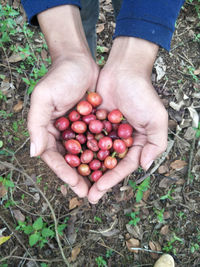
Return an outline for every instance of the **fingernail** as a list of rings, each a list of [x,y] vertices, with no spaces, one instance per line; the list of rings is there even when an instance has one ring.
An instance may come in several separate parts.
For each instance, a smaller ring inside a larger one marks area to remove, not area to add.
[[[147,171],[149,169],[153,162],[153,160],[151,161],[150,162],[146,164],[145,170]]]
[[[34,143],[31,143],[30,148],[30,157],[34,157],[36,153],[36,147]]]

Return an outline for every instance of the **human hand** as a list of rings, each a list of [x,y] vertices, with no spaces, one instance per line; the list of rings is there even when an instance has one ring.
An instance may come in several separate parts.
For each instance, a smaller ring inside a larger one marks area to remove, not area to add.
[[[135,132],[134,137],[134,144],[125,157],[114,169],[107,172],[92,186],[88,194],[88,200],[92,203],[97,203],[100,198],[111,188],[118,183],[141,165],[146,171],[150,166],[154,159],[166,149],[167,141],[167,136],[168,118],[167,113],[160,100],[151,83],[151,72],[157,51],[157,46],[147,41],[135,38],[123,37],[115,40],[108,61],[100,74],[97,87],[97,91],[103,97],[103,103],[102,107],[111,109],[119,109],[128,121],[133,127]],[[122,39],[124,42],[120,43]]]
[[[73,47],[71,43],[74,40],[71,37],[71,42],[67,39],[65,44],[65,39],[59,31],[62,42],[59,43],[59,36],[51,35],[54,30],[53,25],[52,26],[48,24],[49,29],[45,29],[45,22],[46,18],[43,16],[49,15],[48,10],[47,13],[41,14],[39,21],[45,33],[45,36],[50,49],[50,53],[52,58],[52,65],[49,71],[37,85],[34,90],[31,97],[31,105],[28,118],[28,127],[30,135],[31,145],[31,156],[40,156],[56,174],[60,178],[71,187],[72,190],[80,197],[84,197],[87,195],[89,187],[89,183],[67,164],[63,156],[63,148],[59,141],[59,133],[54,126],[55,119],[65,114],[70,109],[84,96],[86,91],[95,89],[98,76],[98,68],[91,56],[85,40],[80,41],[81,48],[77,47],[76,31],[76,30],[73,31],[75,44]],[[56,8],[56,16],[59,16],[58,21],[62,17],[59,11],[63,12],[63,9]],[[75,9],[76,23],[78,23],[79,16],[77,17],[79,11],[74,7],[72,8]],[[54,38],[58,42],[56,46],[53,45]],[[69,7],[66,8],[65,15],[69,11]],[[56,21],[55,14],[52,15]],[[53,9],[49,11],[53,13]],[[49,21],[52,21],[51,17]]]

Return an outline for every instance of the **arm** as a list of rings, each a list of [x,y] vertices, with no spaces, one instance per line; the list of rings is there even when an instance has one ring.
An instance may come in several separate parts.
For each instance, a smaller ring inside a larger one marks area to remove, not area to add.
[[[70,167],[66,163],[62,155],[63,151],[59,142],[59,134],[54,126],[55,119],[63,115],[81,99],[87,90],[92,90],[95,88],[98,75],[98,69],[90,54],[83,30],[80,15],[79,8],[71,5],[63,5],[46,10],[38,15],[38,21],[46,39],[52,60],[52,65],[49,71],[36,86],[31,97],[31,105],[28,118],[28,126],[31,142],[31,147],[30,152],[32,157],[40,155],[50,168],[65,182],[70,185],[74,192],[81,197],[86,196],[88,191],[89,186],[87,182]]]

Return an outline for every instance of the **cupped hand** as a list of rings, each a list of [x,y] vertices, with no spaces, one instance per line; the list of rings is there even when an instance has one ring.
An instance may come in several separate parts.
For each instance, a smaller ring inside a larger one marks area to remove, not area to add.
[[[100,198],[111,188],[122,180],[140,166],[147,170],[153,162],[153,160],[165,150],[167,145],[167,139],[168,117],[167,113],[156,92],[151,83],[150,75],[143,75],[142,71],[136,69],[138,68],[131,68],[129,63],[117,62],[115,57],[115,61],[109,60],[100,74],[97,87],[97,92],[103,97],[103,107],[110,110],[119,109],[127,120],[134,128],[134,143],[123,160],[112,170],[107,171],[90,189],[88,196],[88,200],[92,203],[97,203]]]
[[[63,148],[59,141],[60,134],[59,133],[54,126],[55,119],[63,115],[75,105],[83,97],[87,90],[95,90],[99,70],[92,58],[78,55],[72,55],[72,57],[60,60],[55,60],[50,70],[37,85],[34,90],[31,97],[31,104],[28,119],[28,127],[30,135],[31,145],[30,152],[31,156],[40,156],[54,172],[61,179],[70,186],[73,191],[80,197],[85,197],[88,192],[89,186],[88,182],[66,163],[63,156]]]

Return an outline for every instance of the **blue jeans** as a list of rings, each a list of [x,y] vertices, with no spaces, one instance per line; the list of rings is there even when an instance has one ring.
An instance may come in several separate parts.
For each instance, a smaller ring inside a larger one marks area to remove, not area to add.
[[[98,20],[99,14],[99,0],[81,0],[82,9],[81,10],[81,17],[87,41],[91,52],[94,59],[95,59],[96,55],[96,46],[97,42],[96,29],[96,25]],[[122,0],[112,0],[112,6],[113,4],[115,18],[116,18],[120,10]]]

